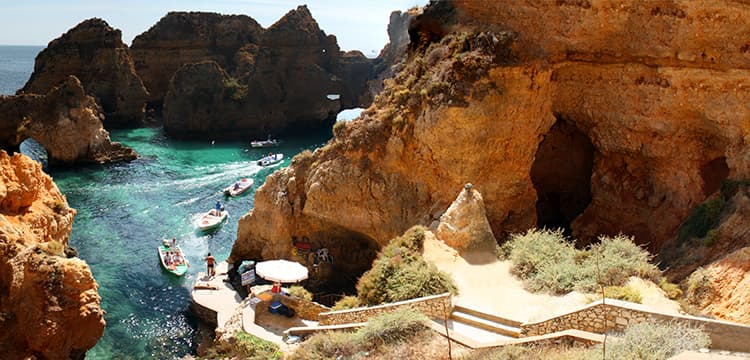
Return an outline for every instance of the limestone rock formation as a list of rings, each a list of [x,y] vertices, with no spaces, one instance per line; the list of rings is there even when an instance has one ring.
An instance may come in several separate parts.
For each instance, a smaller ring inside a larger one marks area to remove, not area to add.
[[[50,165],[63,165],[77,163],[101,163],[135,159],[138,155],[131,149],[109,139],[109,133],[103,128],[101,120],[103,116],[99,107],[92,97],[87,95],[78,79],[71,76],[57,87],[52,88],[46,95],[25,94],[13,96],[0,96],[0,148],[8,150],[16,150],[22,141],[28,138],[32,138],[44,146],[47,151]]]
[[[263,29],[254,19],[243,15],[222,15],[213,13],[191,12],[170,12],[148,30],[134,39],[131,49],[137,72],[142,78],[145,85],[149,92],[149,102],[161,103],[166,95],[172,75],[183,65],[211,60],[217,62],[223,69],[232,69],[237,66],[236,53],[247,44],[258,44]]]
[[[727,255],[723,258],[707,266],[702,274],[704,283],[701,289],[697,289],[697,305],[702,311],[719,318],[743,323],[750,324],[750,301],[747,300],[750,293],[750,247],[744,247]]]
[[[140,126],[143,122],[145,102],[148,94],[136,72],[128,48],[121,40],[121,32],[109,26],[104,20],[93,18],[83,22],[48,44],[47,48],[37,55],[34,71],[28,81],[19,93],[45,94],[72,75],[79,79],[88,93],[100,104],[105,115],[104,124],[107,128]]]
[[[435,232],[435,236],[451,247],[460,251],[475,249],[479,249],[493,251],[497,244],[489,224],[486,217],[485,207],[481,194],[473,188],[472,184],[467,183],[456,199],[450,206],[445,213],[441,215],[439,223]]]
[[[81,359],[89,348],[93,347],[104,331],[104,312],[100,307],[100,298],[97,292],[98,287],[87,264],[82,260],[65,256],[75,214],[50,177],[42,172],[40,165],[24,155],[9,156],[4,151],[0,152],[0,258],[0,352],[4,358]]]
[[[402,69],[358,120],[334,127],[334,140],[304,161],[272,175],[256,194],[255,209],[241,220],[231,258],[283,255],[291,236],[306,236],[329,244],[348,243],[354,233],[358,243],[382,244],[415,224],[429,225],[435,212],[448,207],[454,190],[469,180],[482,193],[491,230],[498,238],[536,226],[566,226],[583,242],[602,234],[628,233],[654,253],[676,239],[677,230],[692,208],[717,191],[724,178],[745,179],[750,178],[749,148],[750,90],[750,45],[750,7],[741,2],[540,1],[485,2],[457,0],[431,3],[410,25],[410,54]]]
[[[379,54],[376,60],[375,73],[378,74],[377,78],[369,81],[368,85],[370,89],[369,95],[373,97],[382,91],[384,80],[392,77],[398,69],[396,65],[406,58],[407,51],[410,41],[408,31],[411,23],[415,17],[421,13],[421,8],[415,7],[405,12],[395,11],[390,14],[388,29],[389,42],[384,47]]]
[[[288,13],[268,29],[262,29],[253,19],[243,16],[228,16],[204,13],[170,13],[151,29],[134,40],[133,51],[137,68],[152,95],[151,102],[157,107],[163,98],[165,131],[171,136],[186,138],[234,138],[263,137],[331,125],[339,110],[368,104],[367,81],[375,77],[373,61],[358,52],[341,53],[334,36],[324,34],[306,7],[301,6]],[[200,83],[195,79],[212,79],[209,83]]]

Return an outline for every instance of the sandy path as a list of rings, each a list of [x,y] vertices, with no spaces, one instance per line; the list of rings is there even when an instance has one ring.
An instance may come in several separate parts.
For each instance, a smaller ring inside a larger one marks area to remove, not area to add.
[[[498,260],[494,254],[488,251],[469,253],[462,256],[428,232],[424,244],[424,258],[432,262],[440,269],[452,275],[459,288],[459,294],[455,299],[456,304],[479,310],[521,322],[541,320],[584,305],[589,302],[584,294],[573,292],[563,296],[530,293],[524,289],[523,283],[510,273],[510,262]],[[673,301],[666,299],[660,289],[651,283],[645,283],[641,280],[635,284],[643,296],[643,304],[655,307],[664,312],[675,314],[679,313],[679,305]]]

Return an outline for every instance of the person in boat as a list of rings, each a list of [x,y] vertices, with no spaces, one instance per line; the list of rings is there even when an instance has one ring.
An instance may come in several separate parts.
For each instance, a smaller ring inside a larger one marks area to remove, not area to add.
[[[215,205],[215,209],[217,214],[220,213],[222,206],[220,202],[221,201],[217,201]]]
[[[176,246],[176,239],[174,236],[171,241],[171,248],[175,248]]]
[[[165,264],[169,267],[170,265],[171,267],[172,261],[171,251],[167,251],[164,255],[164,260]]]
[[[215,268],[214,270],[215,264],[215,259],[211,254],[209,251],[205,259],[207,263],[207,273],[209,277],[211,277],[215,276]]]
[[[235,190],[238,190],[240,187],[239,182],[235,182],[233,186],[234,191]]]

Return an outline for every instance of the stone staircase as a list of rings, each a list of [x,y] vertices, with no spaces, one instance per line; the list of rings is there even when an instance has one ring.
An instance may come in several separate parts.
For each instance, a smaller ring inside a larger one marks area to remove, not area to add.
[[[504,318],[459,305],[455,305],[450,317],[451,321],[470,325],[470,326],[508,337],[516,338],[520,337],[521,326],[521,322]]]

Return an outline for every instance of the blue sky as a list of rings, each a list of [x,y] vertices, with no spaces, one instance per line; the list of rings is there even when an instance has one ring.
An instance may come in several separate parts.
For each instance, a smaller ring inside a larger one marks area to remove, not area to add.
[[[342,50],[360,49],[367,55],[376,55],[387,41],[387,26],[391,10],[405,10],[416,5],[425,5],[429,0],[220,0],[208,1],[186,0],[0,0],[0,45],[45,45],[82,21],[92,17],[102,18],[112,26],[122,31],[124,41],[129,45],[135,36],[147,30],[169,11],[207,11],[225,14],[248,14],[266,28],[274,23],[287,12],[305,3],[324,32],[336,35]]]

